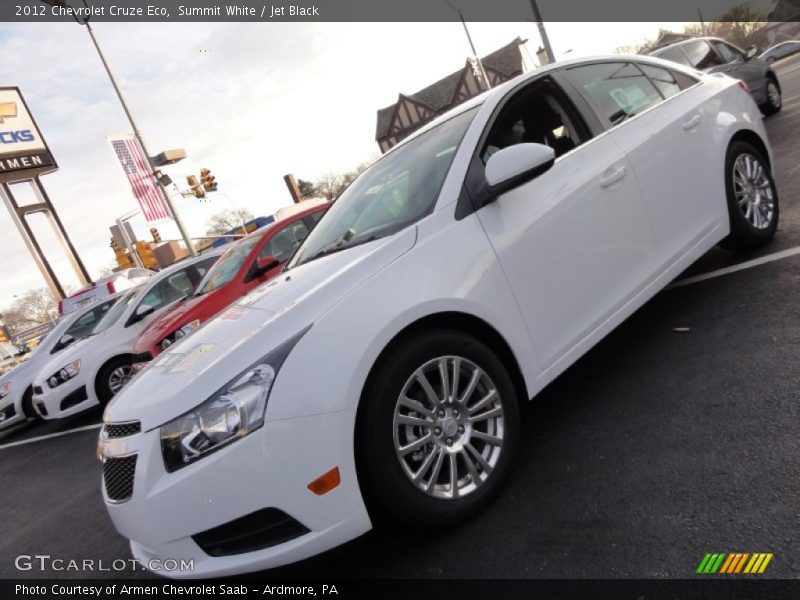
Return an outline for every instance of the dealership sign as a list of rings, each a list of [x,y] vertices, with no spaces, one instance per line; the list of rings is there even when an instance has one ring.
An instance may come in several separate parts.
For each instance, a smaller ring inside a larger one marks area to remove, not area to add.
[[[56,164],[18,88],[14,87],[0,88],[0,181],[12,181],[16,179],[25,179],[56,168]]]

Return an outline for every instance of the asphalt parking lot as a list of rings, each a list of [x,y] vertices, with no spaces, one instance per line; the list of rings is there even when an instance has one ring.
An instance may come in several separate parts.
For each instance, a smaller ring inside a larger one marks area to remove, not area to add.
[[[776,66],[783,86],[784,110],[765,121],[775,155],[775,171],[781,203],[781,223],[774,243],[746,257],[713,249],[683,276],[709,278],[666,289],[559,378],[524,411],[523,442],[513,475],[501,497],[474,521],[456,530],[432,533],[389,525],[319,557],[263,574],[270,577],[392,578],[691,577],[706,552],[774,552],[766,577],[800,577],[800,455],[798,386],[800,375],[800,253],[750,266],[749,261],[800,247],[800,57]],[[73,571],[40,573],[16,571],[13,558],[20,554],[43,554],[69,559],[129,559],[129,548],[108,520],[100,492],[101,466],[95,457],[99,410],[59,422],[25,426],[0,436],[0,506],[4,520],[0,540],[0,577],[86,577],[92,574]],[[152,577],[146,573],[127,570],[98,573],[104,577]],[[716,271],[737,265],[744,267],[728,274]]]

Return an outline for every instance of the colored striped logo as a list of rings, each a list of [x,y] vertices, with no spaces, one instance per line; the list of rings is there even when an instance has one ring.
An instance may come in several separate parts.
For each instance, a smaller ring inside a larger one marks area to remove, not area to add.
[[[773,553],[707,553],[697,568],[696,573],[701,574],[757,574],[764,573],[767,566],[773,557]]]

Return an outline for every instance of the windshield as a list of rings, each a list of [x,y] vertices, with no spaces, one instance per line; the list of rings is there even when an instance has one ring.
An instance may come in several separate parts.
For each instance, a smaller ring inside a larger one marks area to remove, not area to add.
[[[289,269],[321,256],[389,235],[417,221],[430,213],[436,201],[456,151],[477,110],[477,107],[453,117],[428,131],[377,161],[355,180],[332,205],[309,235],[290,262]]]
[[[113,325],[133,302],[140,289],[138,287],[132,289],[119,299],[119,301],[111,307],[93,329],[90,335],[95,335],[104,331]]]
[[[231,281],[242,265],[244,261],[254,247],[263,236],[255,235],[239,242],[231,248],[213,265],[199,285],[195,295],[202,295],[215,290],[225,285]]]

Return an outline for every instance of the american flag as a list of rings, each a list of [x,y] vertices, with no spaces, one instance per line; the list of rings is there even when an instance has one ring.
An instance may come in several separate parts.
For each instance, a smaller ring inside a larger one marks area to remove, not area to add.
[[[151,222],[172,217],[161,192],[149,166],[147,159],[139,141],[135,136],[126,136],[108,137],[109,141],[130,183],[133,193],[139,204],[146,221]]]

